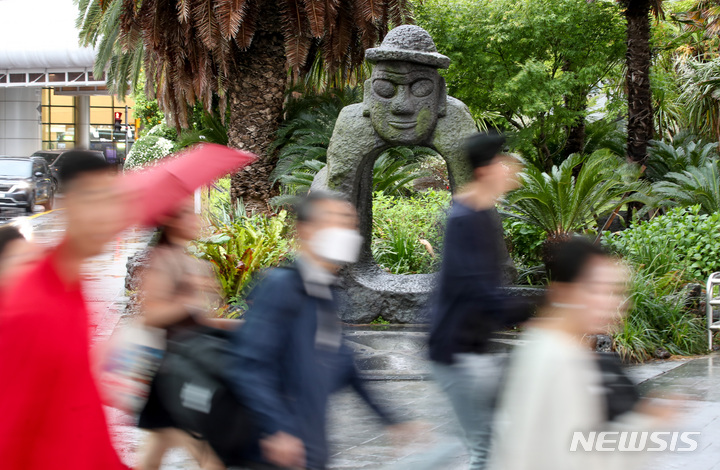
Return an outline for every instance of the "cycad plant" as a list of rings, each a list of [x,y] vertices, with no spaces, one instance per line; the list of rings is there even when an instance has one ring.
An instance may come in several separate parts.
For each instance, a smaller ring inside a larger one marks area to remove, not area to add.
[[[533,166],[528,166],[522,174],[523,186],[506,196],[505,214],[546,231],[547,238],[543,245],[545,254],[550,245],[565,240],[573,234],[598,228],[597,219],[618,209],[627,202],[638,200],[647,192],[647,184],[639,181],[640,170],[635,166],[624,162],[608,151],[599,151],[588,156],[573,154],[560,165],[552,168],[550,172],[544,172]]]
[[[692,139],[688,138],[686,139],[674,139],[673,143],[668,143],[661,141],[651,141],[645,174],[649,180],[654,182],[663,180],[668,173],[677,172],[681,172],[693,166],[698,167],[718,158],[717,145],[714,143],[703,142],[700,138]]]
[[[292,175],[297,172],[299,177],[313,170],[317,165],[310,161],[318,161],[325,162],[328,145],[338,116],[343,107],[358,102],[362,99],[362,90],[358,87],[349,87],[327,90],[321,93],[305,93],[299,98],[294,97],[295,91],[299,92],[303,90],[296,87],[289,94],[285,107],[285,121],[278,131],[277,136],[271,147],[273,151],[278,150],[278,161],[272,175],[273,181],[280,181],[287,184],[294,179]]]
[[[666,207],[686,207],[699,205],[701,213],[708,214],[713,214],[720,211],[720,172],[718,160],[707,161],[704,165],[697,167],[689,167],[686,171],[669,173],[665,175],[666,181],[659,181],[653,185],[653,192],[659,200],[659,204]]]
[[[205,143],[213,143],[223,145],[228,145],[228,135],[227,128],[220,117],[213,113],[202,112],[199,129],[185,130],[179,135],[177,144],[180,149],[188,147],[196,144]]]

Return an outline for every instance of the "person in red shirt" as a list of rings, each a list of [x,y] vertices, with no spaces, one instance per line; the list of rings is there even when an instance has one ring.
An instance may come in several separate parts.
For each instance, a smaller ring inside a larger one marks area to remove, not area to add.
[[[105,245],[128,225],[130,211],[116,184],[116,177],[106,162],[87,152],[71,151],[61,171],[61,179],[66,190],[65,203],[67,226],[63,241],[35,265],[5,294],[0,311],[0,467],[4,470],[46,470],[61,469],[84,470],[115,470],[125,469],[111,443],[106,419],[92,372],[89,354],[90,331],[87,307],[81,289],[81,266],[85,260],[101,253]]]

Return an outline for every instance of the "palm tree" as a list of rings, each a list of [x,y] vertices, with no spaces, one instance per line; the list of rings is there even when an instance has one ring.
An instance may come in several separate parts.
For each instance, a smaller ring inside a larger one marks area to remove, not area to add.
[[[411,22],[408,0],[235,0],[79,0],[81,39],[87,45],[98,45],[96,73],[107,69],[114,92],[127,91],[127,82],[138,78],[141,67],[147,76],[146,94],[156,96],[162,109],[171,116],[177,127],[188,127],[188,106],[200,101],[210,113],[214,94],[220,97],[220,115],[224,117],[226,105],[230,107],[228,133],[230,146],[251,151],[261,156],[260,160],[232,178],[232,198],[242,198],[250,209],[264,209],[273,191],[270,175],[274,166],[274,158],[268,149],[281,121],[283,101],[289,77],[299,77],[309,70],[319,54],[330,74],[343,70],[345,77],[361,66],[366,48],[373,46],[383,38],[389,26]]]
[[[647,157],[647,149],[649,141],[653,138],[654,127],[653,122],[652,94],[650,84],[650,69],[652,58],[650,40],[651,12],[656,17],[662,16],[662,0],[618,0],[623,8],[627,23],[626,82],[628,104],[627,143],[627,159],[632,162],[644,163]]]
[[[645,193],[646,184],[638,181],[639,173],[637,166],[622,162],[619,158],[608,151],[600,150],[589,156],[574,154],[557,166],[553,166],[550,172],[544,172],[535,166],[529,165],[522,174],[523,186],[512,192],[506,197],[504,214],[539,228],[546,232],[547,236],[543,249],[545,261],[550,245],[566,240],[574,233],[598,228],[598,219],[617,209],[624,204],[637,199],[635,192]]]

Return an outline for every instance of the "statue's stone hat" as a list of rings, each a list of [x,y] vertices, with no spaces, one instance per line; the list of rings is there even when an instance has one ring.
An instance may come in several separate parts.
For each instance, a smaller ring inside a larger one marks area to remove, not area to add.
[[[448,69],[450,62],[449,58],[437,52],[434,42],[429,33],[419,26],[411,25],[403,25],[393,29],[388,33],[379,47],[367,49],[364,58],[373,63],[380,61],[403,61],[417,63],[443,69]]]

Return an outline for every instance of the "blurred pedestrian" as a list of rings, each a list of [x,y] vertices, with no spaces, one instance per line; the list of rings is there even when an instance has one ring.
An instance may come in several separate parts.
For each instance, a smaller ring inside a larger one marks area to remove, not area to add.
[[[39,257],[41,252],[37,247],[28,241],[17,227],[8,224],[0,227],[0,300],[2,297],[2,292],[10,287],[12,283],[20,279]]]
[[[626,307],[627,270],[587,240],[575,239],[555,244],[549,251],[548,269],[551,282],[547,294],[547,302],[521,337],[527,342],[513,351],[507,378],[500,397],[490,466],[491,470],[593,470],[607,469],[628,470],[639,468],[648,454],[642,451],[624,452],[609,447],[607,452],[586,451],[582,448],[571,451],[572,439],[576,432],[629,431],[654,431],[675,414],[671,408],[644,399],[635,403],[613,393],[604,380],[598,358],[588,344],[586,335],[607,334],[619,324]],[[619,398],[621,403],[608,403]],[[618,406],[626,408],[618,414]]]
[[[473,179],[454,199],[449,214],[445,236],[443,259],[438,279],[438,286],[431,303],[431,329],[429,343],[429,352],[433,365],[434,376],[448,397],[465,434],[465,439],[470,452],[470,469],[475,470],[485,469],[489,448],[494,404],[501,371],[501,356],[489,353],[489,341],[491,334],[507,326],[525,320],[530,314],[529,306],[510,297],[503,291],[508,255],[504,242],[502,225],[496,210],[496,204],[504,194],[518,186],[518,174],[521,169],[520,163],[512,157],[501,153],[505,140],[503,136],[496,134],[477,134],[468,139],[466,146],[467,156],[473,171]]]
[[[351,385],[387,425],[394,422],[390,415],[374,402],[365,388],[354,365],[352,351],[343,341],[334,288],[340,268],[357,260],[362,239],[358,232],[356,211],[342,196],[324,192],[313,192],[297,206],[297,232],[300,244],[298,257],[292,267],[272,270],[253,292],[251,306],[246,315],[247,321],[237,332],[234,342],[234,358],[229,371],[237,394],[255,416],[256,424],[265,437],[260,441],[261,455],[250,457],[263,469],[262,463],[287,468],[325,469],[327,462],[326,414],[329,395],[344,386]]]
[[[200,217],[195,213],[193,199],[188,199],[175,213],[162,221],[161,236],[156,247],[152,251],[149,264],[143,273],[139,295],[141,300],[140,307],[145,327],[165,330],[167,340],[171,340],[184,332],[202,323],[208,323],[207,315],[219,299],[219,288],[210,265],[186,253],[188,243],[198,236],[200,229]],[[203,469],[225,469],[223,465],[206,442],[199,440],[180,430],[165,407],[154,382],[145,406],[139,416],[138,427],[151,431],[141,452],[139,470],[156,470],[160,468],[163,457],[167,450],[174,447],[185,447]]]
[[[6,293],[0,312],[0,440],[0,467],[6,469],[40,470],[63,469],[84,470],[112,470],[125,468],[112,446],[102,405],[91,370],[89,355],[89,340],[90,328],[87,309],[81,288],[81,266],[85,260],[101,253],[106,243],[113,239],[127,224],[128,209],[107,163],[88,152],[72,151],[59,177],[66,190],[65,195],[67,226],[62,242],[39,261]]]

